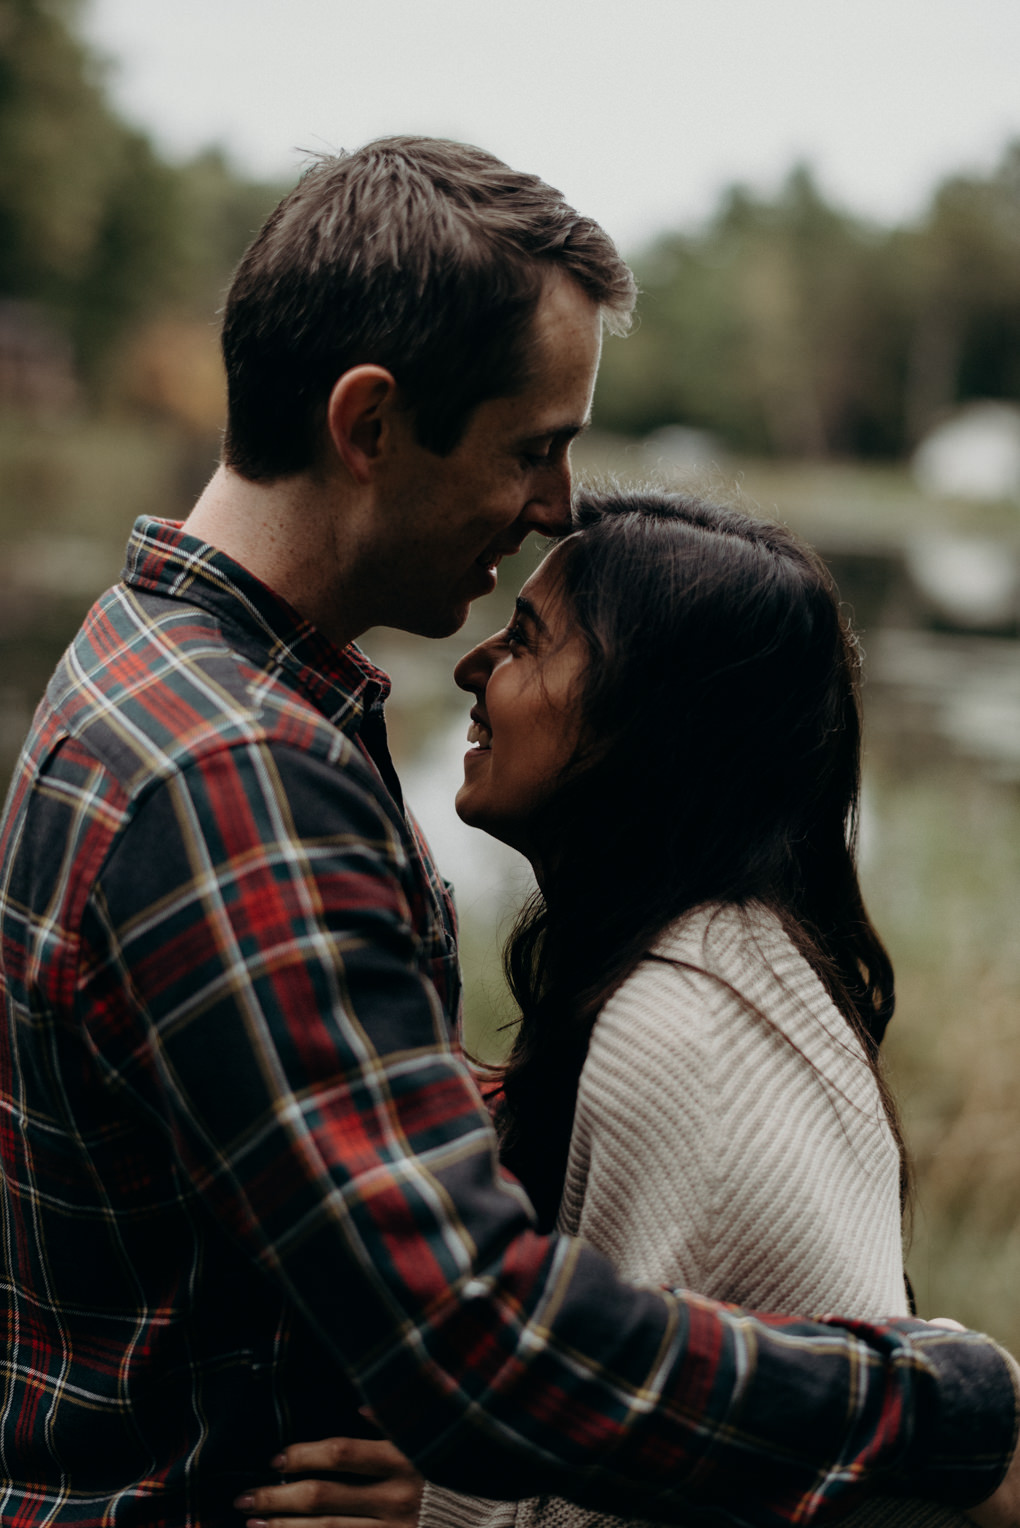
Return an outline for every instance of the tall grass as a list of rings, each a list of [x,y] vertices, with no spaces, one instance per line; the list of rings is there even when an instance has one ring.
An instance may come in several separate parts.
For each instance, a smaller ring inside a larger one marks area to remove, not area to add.
[[[864,866],[865,888],[872,914],[889,947],[896,968],[898,1004],[887,1043],[887,1064],[902,1110],[916,1172],[917,1204],[908,1264],[923,1315],[946,1314],[989,1332],[1020,1351],[1020,813],[1020,792],[953,763],[906,766],[878,753],[869,764]]]

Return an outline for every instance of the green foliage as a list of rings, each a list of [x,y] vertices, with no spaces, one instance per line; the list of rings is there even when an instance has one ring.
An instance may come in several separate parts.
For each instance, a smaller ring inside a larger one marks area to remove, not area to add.
[[[100,218],[116,136],[83,51],[62,23],[72,6],[45,5],[39,0],[2,0],[0,7],[0,261],[0,284],[7,291],[59,300],[74,284],[90,250]]]
[[[107,108],[94,62],[68,28],[78,6],[64,0],[0,0],[0,292],[44,303],[65,323],[86,372],[95,366],[104,350],[145,307],[162,293],[173,265],[176,221],[172,173],[158,161],[146,139],[122,126]]]
[[[990,178],[952,179],[940,187],[926,216],[915,227],[883,231],[828,204],[805,166],[795,168],[773,201],[737,188],[727,192],[712,220],[699,233],[667,233],[634,262],[642,289],[637,332],[625,345],[608,345],[600,387],[597,423],[633,435],[674,420],[713,429],[735,448],[791,457],[894,456],[908,449],[946,406],[971,397],[1020,398],[1020,149],[1014,144]]]
[[[266,217],[287,188],[281,185],[247,181],[237,176],[220,150],[211,147],[176,172],[176,189],[182,212],[178,243],[179,257],[175,293],[179,304],[197,317],[207,319],[221,304],[234,266]]]
[[[0,0],[0,295],[39,302],[57,318],[71,338],[85,383],[101,383],[119,344],[141,319],[169,310],[208,317],[250,235],[280,194],[279,189],[245,182],[231,172],[222,156],[211,150],[183,168],[162,162],[146,136],[124,125],[106,103],[101,68],[73,32],[78,0]]]
[[[941,409],[958,399],[978,396],[1020,398],[1020,143],[1013,143],[990,178],[953,178],[941,186],[923,223],[891,240],[902,271],[905,303],[911,318],[910,347],[907,358],[907,433],[917,436]]]

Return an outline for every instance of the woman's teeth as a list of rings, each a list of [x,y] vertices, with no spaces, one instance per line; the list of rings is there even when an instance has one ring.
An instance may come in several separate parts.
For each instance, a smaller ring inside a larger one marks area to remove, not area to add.
[[[479,723],[472,720],[467,731],[467,741],[484,749],[490,748],[491,743],[491,734],[488,729]]]

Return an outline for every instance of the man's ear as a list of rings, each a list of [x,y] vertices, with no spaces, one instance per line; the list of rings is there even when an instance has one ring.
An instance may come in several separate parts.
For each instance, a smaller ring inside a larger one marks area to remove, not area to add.
[[[369,481],[384,449],[391,416],[397,404],[397,385],[390,371],[373,364],[360,364],[344,372],[334,385],[327,403],[327,428],[338,455],[355,481],[363,485]]]

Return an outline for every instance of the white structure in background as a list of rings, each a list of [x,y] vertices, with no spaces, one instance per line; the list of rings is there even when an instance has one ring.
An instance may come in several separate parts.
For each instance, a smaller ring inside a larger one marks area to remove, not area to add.
[[[652,432],[641,443],[641,453],[645,467],[670,477],[675,476],[685,478],[712,472],[717,469],[724,455],[724,451],[718,439],[708,432],[689,426],[675,424],[662,427]]]
[[[1020,500],[1020,407],[1005,402],[983,401],[966,405],[931,430],[914,453],[913,468],[916,481],[924,492],[936,497],[986,501],[1010,499]]]
[[[942,617],[963,628],[996,628],[1010,626],[1020,616],[1020,565],[1012,548],[998,540],[941,533],[933,533],[909,540],[904,550],[907,569],[915,585]]]

